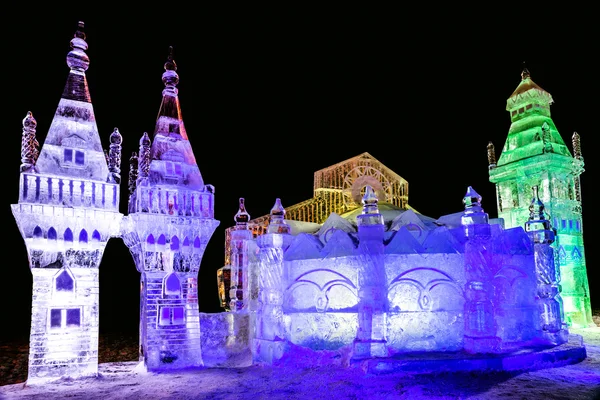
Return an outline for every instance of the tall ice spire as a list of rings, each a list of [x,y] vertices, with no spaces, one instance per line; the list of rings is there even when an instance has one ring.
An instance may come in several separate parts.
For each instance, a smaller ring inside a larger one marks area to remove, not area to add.
[[[185,129],[180,106],[177,86],[179,79],[177,72],[177,66],[173,58],[173,47],[169,47],[169,52],[162,76],[162,80],[165,86],[162,92],[162,99],[156,122],[150,154],[151,163],[150,184],[159,184],[184,185],[191,190],[204,190],[204,183]]]
[[[90,61],[86,51],[88,47],[84,30],[84,23],[80,21],[73,37],[70,42],[71,49],[67,55],[66,60],[69,70],[68,78],[56,111],[36,164],[37,170],[41,173],[55,173],[59,175],[88,179],[106,181],[109,172],[97,127],[87,81],[85,74],[89,66]]]

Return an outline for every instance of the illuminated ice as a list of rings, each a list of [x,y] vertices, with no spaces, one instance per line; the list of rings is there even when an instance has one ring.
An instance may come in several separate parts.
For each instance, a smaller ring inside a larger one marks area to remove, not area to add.
[[[129,181],[130,194],[128,215],[123,218],[121,236],[132,254],[137,269],[140,273],[140,359],[147,370],[168,370],[203,366],[201,342],[197,276],[206,246],[219,222],[214,219],[214,188],[204,183],[186,132],[180,110],[177,85],[179,78],[171,49],[161,78],[165,86],[152,140],[147,133],[143,133],[139,143],[139,153],[132,155],[133,162],[137,167]]]
[[[366,184],[362,211],[352,223],[334,213],[315,232],[291,234],[279,198],[273,208],[268,232],[248,240],[248,276],[258,276],[258,280],[248,282],[247,290],[256,294],[256,307],[244,310],[255,322],[254,361],[274,363],[296,346],[315,351],[347,349],[354,360],[382,357],[395,357],[417,352],[462,352],[466,354],[505,354],[538,345],[553,346],[568,342],[568,331],[564,322],[552,251],[553,233],[534,186],[527,229],[521,227],[505,229],[498,223],[491,224],[481,205],[481,198],[471,186],[463,197],[464,211],[441,218],[434,223],[409,210],[387,222],[379,211],[377,195],[370,186]],[[260,250],[252,250],[254,243]]]
[[[98,268],[107,242],[111,237],[118,236],[122,216],[119,212],[119,199],[121,136],[117,129],[110,136],[110,152],[106,157],[101,146],[85,74],[89,64],[83,24],[81,22],[70,44],[71,49],[66,58],[70,69],[64,90],[41,151],[37,149],[38,143],[35,137],[37,123],[30,111],[23,121],[22,158],[18,204],[10,205],[27,248],[33,281],[32,313],[29,355],[28,384],[35,384],[66,377],[96,376],[98,369],[99,290]]]
[[[119,214],[119,189],[121,182],[121,135],[116,127],[109,137],[109,151],[102,151],[85,75],[89,63],[83,26],[80,22],[66,60],[71,71],[41,152],[36,137],[36,121],[29,112],[23,122],[18,204],[10,205],[27,248],[33,280],[33,293],[28,384],[98,375],[98,269],[108,239],[121,238],[129,249],[140,278],[140,365],[150,372],[202,367],[242,367],[257,363],[275,364],[299,354],[315,353],[315,360],[327,360],[316,353],[331,351],[352,362],[399,359],[415,353],[462,355],[458,363],[468,364],[469,356],[493,357],[556,347],[569,341],[560,283],[561,271],[555,262],[556,232],[542,202],[538,185],[520,185],[517,193],[528,201],[527,217],[505,229],[502,218],[491,222],[476,191],[468,186],[463,201],[464,209],[435,220],[406,207],[384,208],[378,196],[386,194],[371,175],[350,183],[360,205],[345,216],[332,212],[316,224],[285,219],[286,211],[278,197],[263,225],[252,225],[242,197],[226,245],[228,260],[218,272],[219,293],[225,313],[199,313],[197,276],[205,250],[219,222],[214,219],[214,186],[204,183],[183,123],[177,89],[179,77],[171,48],[161,77],[165,86],[153,134],[141,133],[138,151],[130,155],[127,215]],[[544,124],[543,150],[551,152],[553,130]],[[569,248],[571,261],[579,254],[562,242],[557,253]],[[407,198],[404,186],[398,184],[400,197]],[[497,172],[503,165],[492,163]]]

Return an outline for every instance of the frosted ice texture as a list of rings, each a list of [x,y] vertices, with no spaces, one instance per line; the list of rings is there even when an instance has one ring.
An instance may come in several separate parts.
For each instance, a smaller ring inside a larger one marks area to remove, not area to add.
[[[118,236],[122,216],[119,212],[119,186],[111,178],[98,133],[85,75],[89,61],[85,52],[87,48],[82,22],[71,42],[71,50],[67,56],[67,63],[70,69],[66,85],[42,148],[38,153],[35,137],[36,121],[30,112],[23,122],[22,160],[18,204],[10,205],[27,248],[33,280],[31,329],[29,353],[28,384],[35,384],[66,377],[96,376],[98,370],[99,284],[98,268],[107,242],[111,237]],[[113,157],[117,159],[120,152],[120,134],[114,136]]]
[[[130,250],[138,270],[141,274],[140,345],[140,359],[148,370],[166,370],[203,366],[201,347],[200,317],[197,293],[198,287],[197,276],[206,246],[219,222],[214,219],[214,186],[205,185],[196,162],[184,125],[179,104],[177,84],[179,80],[171,48],[162,76],[165,86],[153,136],[144,133],[139,142],[137,179],[132,183],[128,215],[124,217],[121,231],[123,240]]]
[[[231,312],[212,314],[199,313],[197,273],[207,244],[220,221],[214,220],[214,187],[204,184],[183,124],[176,87],[179,79],[171,50],[162,76],[165,87],[153,137],[143,132],[138,156],[133,156],[128,216],[119,215],[120,147],[122,139],[116,128],[110,136],[110,152],[103,154],[85,78],[88,63],[82,23],[67,58],[71,72],[45,142],[38,154],[34,119],[30,112],[24,120],[19,202],[11,206],[28,250],[34,284],[28,384],[66,377],[96,376],[98,355],[98,269],[107,240],[120,236],[129,248],[140,276],[140,359],[147,369],[156,371],[204,366],[231,367],[247,366],[256,361],[275,362],[296,345],[312,350],[352,349],[353,358],[387,357],[415,351],[464,351],[474,353],[506,352],[536,344],[556,345],[567,341],[560,290],[560,275],[554,264],[553,233],[535,190],[525,229],[491,225],[481,205],[481,198],[470,186],[463,200],[466,210],[434,221],[407,210],[391,221],[384,221],[375,191],[367,184],[361,213],[354,222],[332,213],[317,232],[293,234],[280,199],[275,200],[266,234],[253,238],[246,224],[249,219],[241,200],[232,239],[233,252],[230,284]]]
[[[380,215],[372,209],[357,217],[357,223],[349,225],[334,213],[323,225],[327,229],[311,234],[267,234],[256,238],[259,249],[256,260],[250,262],[249,271],[259,270],[256,336],[254,355],[257,360],[274,362],[278,349],[286,349],[281,341],[315,350],[332,350],[347,346],[353,348],[353,358],[384,357],[415,351],[461,351],[480,354],[506,352],[540,343],[550,346],[566,342],[566,331],[558,304],[560,296],[555,290],[542,301],[538,293],[546,293],[544,282],[549,280],[552,259],[551,242],[538,243],[522,228],[503,229],[501,225],[491,224],[480,203],[481,197],[470,186],[465,197],[465,210],[460,217],[447,219],[454,224],[449,226],[415,223],[412,211],[389,226],[395,230],[386,230]]]

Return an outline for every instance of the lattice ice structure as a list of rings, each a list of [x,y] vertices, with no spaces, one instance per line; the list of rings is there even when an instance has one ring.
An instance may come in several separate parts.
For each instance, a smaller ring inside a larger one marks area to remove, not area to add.
[[[314,194],[312,198],[285,208],[286,212],[285,218],[289,220],[322,224],[332,212],[341,215],[362,207],[361,200],[367,185],[371,186],[375,191],[381,203],[388,203],[404,209],[408,209],[408,182],[365,151],[359,155],[315,172],[314,177]],[[256,238],[266,232],[269,221],[269,214],[250,221],[248,225]],[[225,265],[230,265],[230,232],[232,228],[227,228],[225,235]]]

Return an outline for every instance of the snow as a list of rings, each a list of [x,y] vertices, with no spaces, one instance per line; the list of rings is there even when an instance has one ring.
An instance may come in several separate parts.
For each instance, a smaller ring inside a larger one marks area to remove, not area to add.
[[[137,361],[100,364],[98,378],[83,378],[79,380],[65,380],[40,386],[30,386],[20,383],[0,387],[0,399],[75,399],[98,400],[125,399],[175,399],[180,400],[203,399],[270,399],[391,399],[556,399],[583,400],[600,399],[600,326],[569,331],[583,337],[587,353],[587,359],[575,364],[526,372],[502,372],[414,374],[403,373],[377,374],[367,373],[357,367],[344,366],[341,358],[339,364],[308,367],[285,362],[278,366],[256,364],[242,368],[202,368],[191,370],[155,373],[146,372]],[[597,311],[595,319],[597,325],[600,320]]]

